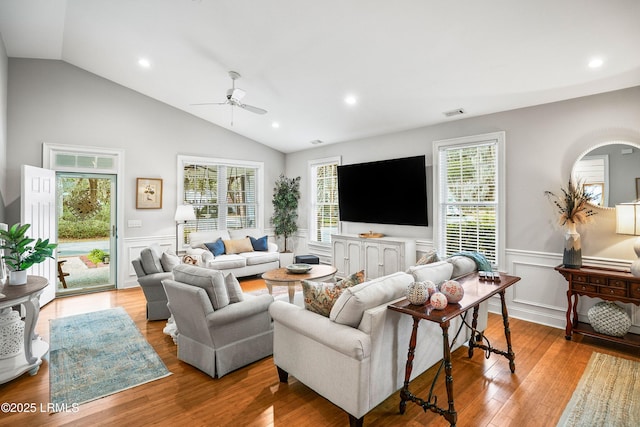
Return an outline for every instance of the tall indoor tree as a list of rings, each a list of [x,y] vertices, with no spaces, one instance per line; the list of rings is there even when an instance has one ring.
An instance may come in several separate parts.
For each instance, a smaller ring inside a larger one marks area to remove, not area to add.
[[[287,239],[297,231],[298,207],[300,196],[300,177],[293,178],[289,178],[281,174],[275,184],[272,203],[273,203],[274,212],[271,218],[271,223],[274,228],[275,237],[284,236],[284,252],[290,252],[287,248]]]

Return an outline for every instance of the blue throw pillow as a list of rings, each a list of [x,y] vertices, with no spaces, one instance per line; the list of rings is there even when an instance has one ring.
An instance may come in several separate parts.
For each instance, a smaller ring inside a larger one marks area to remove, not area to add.
[[[257,239],[253,237],[249,236],[252,246],[255,251],[267,251],[268,249],[268,235],[267,237],[266,235],[262,237]]]
[[[205,243],[205,245],[209,251],[213,253],[213,255],[217,257],[218,256],[224,254],[225,250],[225,247],[223,242],[221,238],[218,238],[215,242],[211,243]]]

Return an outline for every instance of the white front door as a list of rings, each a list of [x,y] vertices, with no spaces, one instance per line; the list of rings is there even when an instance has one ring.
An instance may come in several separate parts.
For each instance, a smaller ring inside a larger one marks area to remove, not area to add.
[[[32,238],[50,239],[51,242],[55,242],[56,231],[55,200],[56,202],[55,171],[39,168],[23,164],[21,182],[21,224],[32,224],[26,234]],[[57,268],[55,259],[49,259],[30,268],[27,274],[42,276],[48,280],[48,285],[40,297],[40,303],[41,307],[54,299],[57,280],[56,272]]]

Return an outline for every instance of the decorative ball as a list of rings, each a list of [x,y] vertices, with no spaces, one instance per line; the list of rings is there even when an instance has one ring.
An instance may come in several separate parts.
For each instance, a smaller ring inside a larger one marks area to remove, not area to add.
[[[432,294],[438,291],[438,289],[437,285],[433,282],[429,280],[424,281],[424,282],[427,288],[429,297],[431,297]]]
[[[406,296],[408,300],[411,304],[417,305],[421,305],[425,303],[429,297],[427,286],[424,282],[411,282],[407,288],[406,292]]]
[[[463,298],[464,294],[464,289],[460,283],[454,280],[448,280],[441,284],[440,288],[440,292],[442,292],[446,297],[449,303],[458,303]]]
[[[591,325],[596,332],[617,337],[623,337],[629,330],[632,323],[630,317],[624,309],[613,302],[603,301],[596,304],[588,310],[587,314]]]
[[[430,302],[431,306],[435,309],[441,310],[445,308],[448,304],[446,296],[443,293],[439,292],[435,292],[430,298]]]

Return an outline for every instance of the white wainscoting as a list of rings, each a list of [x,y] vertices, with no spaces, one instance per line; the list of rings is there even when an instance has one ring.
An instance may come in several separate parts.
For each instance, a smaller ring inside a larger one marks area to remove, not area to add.
[[[139,286],[135,272],[131,261],[139,256],[140,252],[145,248],[154,243],[158,244],[164,249],[175,249],[175,235],[170,235],[168,236],[153,236],[133,238],[127,238],[123,239],[124,243],[124,249],[120,261],[122,266],[121,271],[120,284],[119,289],[130,288]]]
[[[507,289],[505,295],[510,317],[521,319],[565,330],[566,325],[567,293],[568,285],[564,277],[553,269],[562,262],[562,254],[506,249],[506,273],[522,278],[517,284]],[[587,265],[623,269],[630,268],[631,261],[591,257],[585,257],[582,262]],[[580,296],[578,307],[579,320],[588,323],[587,311],[595,304],[602,300]],[[617,303],[625,308],[630,315],[632,320],[631,332],[640,333],[640,308],[632,304]],[[416,243],[416,257],[418,258],[433,248],[433,240],[419,239]],[[500,296],[494,296],[489,302],[489,311],[496,313],[501,313]]]
[[[509,288],[505,295],[510,317],[517,318],[562,329],[566,327],[567,291],[567,281],[553,268],[562,263],[562,254],[556,254],[507,249],[506,253],[507,265],[507,272],[522,278],[517,284]],[[584,257],[582,263],[589,265],[622,269],[630,267],[630,261],[617,260],[592,257]],[[578,313],[580,321],[588,322],[587,311],[601,299],[580,297],[578,307]],[[632,332],[640,333],[640,313],[636,305],[617,303],[625,308],[632,318]],[[489,302],[489,310],[496,313],[500,313],[500,302],[499,297],[494,297]]]

